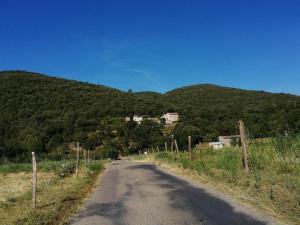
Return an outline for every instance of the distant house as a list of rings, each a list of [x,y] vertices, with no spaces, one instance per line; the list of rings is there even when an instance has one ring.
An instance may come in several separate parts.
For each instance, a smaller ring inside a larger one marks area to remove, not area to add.
[[[150,120],[159,124],[160,124],[162,120],[163,120],[166,125],[170,125],[175,122],[179,121],[179,114],[177,113],[165,113],[161,118],[157,117],[150,117],[135,115],[133,117],[133,121],[139,124],[144,120]],[[131,118],[127,116],[126,118],[125,116],[125,121],[127,122],[131,121]]]
[[[139,124],[141,124],[142,120],[143,122],[144,117],[142,116],[134,115],[133,117],[133,121],[134,121]]]
[[[219,142],[222,143],[223,146],[226,147],[230,147],[232,143],[232,141],[237,141],[237,143],[240,137],[240,135],[231,135],[229,136],[219,136]]]
[[[140,123],[144,120],[144,116],[134,115],[133,117],[133,121],[139,124],[142,124]],[[131,121],[131,118],[127,116],[126,118],[125,116],[125,121],[127,122]]]
[[[234,142],[234,140],[238,142],[240,137],[240,135],[232,135],[228,136],[219,136],[219,141],[217,142],[209,142],[209,146],[213,148],[214,149],[220,149],[224,147],[230,147],[232,143],[233,140]]]
[[[220,142],[209,142],[209,147],[212,147],[214,149],[219,149],[223,148],[223,144]]]
[[[162,121],[163,119],[166,125],[170,125],[175,122],[179,121],[179,113],[167,113],[165,114],[161,117]]]

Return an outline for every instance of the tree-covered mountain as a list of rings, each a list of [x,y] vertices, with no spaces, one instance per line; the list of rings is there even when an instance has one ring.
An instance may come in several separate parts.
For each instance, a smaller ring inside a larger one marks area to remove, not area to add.
[[[200,138],[207,141],[213,140],[219,135],[232,134],[236,133],[236,121],[243,118],[252,136],[267,136],[288,131],[294,133],[300,133],[300,97],[286,94],[277,94],[228,88],[211,85],[195,85],[174,90],[164,94],[149,92],[141,92],[135,93],[131,91],[125,92],[104,86],[74,81],[21,71],[2,71],[0,75],[0,156],[9,158],[22,157],[34,149],[47,154],[61,153],[68,150],[62,146],[73,141],[80,141],[85,147],[93,149],[98,146],[112,146],[126,152],[131,152],[152,145],[162,145],[170,137],[162,136],[161,126],[149,121],[139,126],[133,123],[124,123],[124,117],[136,114],[157,117],[168,111],[179,111],[181,120],[173,131],[180,145],[184,144],[186,135],[191,134],[196,142]]]
[[[277,94],[260,91],[252,91],[216,86],[217,85],[195,85],[182,88],[171,91],[165,94],[164,99],[174,105],[182,116],[182,120],[185,124],[189,124],[200,128],[202,136],[209,139],[219,135],[233,134],[237,132],[236,122],[241,118],[247,124],[250,134],[256,137],[263,137],[271,135],[281,134],[287,131],[291,133],[300,132],[300,97],[288,94]]]
[[[18,156],[23,157],[23,153],[28,153],[34,149],[41,152],[50,153],[65,143],[73,141],[79,141],[84,145],[91,148],[101,144],[102,146],[104,140],[108,141],[117,139],[113,131],[118,130],[124,117],[135,113],[156,116],[160,115],[167,110],[160,102],[154,102],[150,99],[130,92],[124,92],[108,87],[80,82],[51,77],[39,74],[20,71],[5,71],[0,73],[0,156],[12,158]],[[128,145],[128,139],[125,144],[119,143],[117,147]],[[130,131],[131,135],[135,132]]]

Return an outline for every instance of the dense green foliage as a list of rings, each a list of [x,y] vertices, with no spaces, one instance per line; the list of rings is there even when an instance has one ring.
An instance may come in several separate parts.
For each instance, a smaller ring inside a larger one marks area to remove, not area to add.
[[[46,154],[54,159],[58,159],[70,152],[67,143],[78,141],[86,148],[94,149],[99,147],[117,149],[125,153],[136,152],[140,149],[158,145],[162,146],[171,137],[162,135],[162,126],[146,120],[142,125],[124,122],[124,117],[136,114],[157,117],[168,111],[178,111],[180,115],[180,122],[173,132],[181,148],[186,144],[186,135],[192,135],[195,143],[202,139],[206,141],[213,140],[219,135],[233,134],[237,132],[236,123],[238,119],[243,119],[249,129],[251,135],[263,137],[285,132],[300,133],[300,97],[284,94],[275,94],[226,88],[210,85],[200,85],[182,88],[163,94],[148,92],[133,93],[130,91],[124,92],[108,87],[46,76],[39,74],[17,71],[9,72],[0,72],[0,156],[2,160],[13,158],[18,161],[29,159],[31,151],[35,150],[39,155]]]
[[[55,159],[55,154],[60,156],[69,153],[69,149],[64,143],[75,141],[79,141],[86,148],[92,149],[103,144],[111,145],[112,140],[115,140],[122,136],[115,132],[117,130],[121,131],[125,115],[133,115],[134,113],[145,114],[152,116],[160,115],[166,110],[158,103],[149,102],[149,98],[144,98],[129,92],[127,93],[114,89],[102,86],[44,76],[43,75],[24,72],[0,72],[0,156],[7,158],[14,158],[18,161],[29,160],[31,151],[49,154]],[[121,145],[117,143],[117,148]],[[121,133],[128,135],[124,132]]]
[[[248,91],[236,89],[220,87],[211,85],[196,85],[175,90],[165,94],[165,98],[177,107],[179,113],[183,116],[181,121],[199,128],[202,136],[208,140],[217,136],[237,133],[237,128],[236,123],[240,118],[244,121],[252,135],[256,137],[263,137],[280,133],[287,131],[290,133],[300,132],[300,97],[286,94],[276,94],[254,91]]]

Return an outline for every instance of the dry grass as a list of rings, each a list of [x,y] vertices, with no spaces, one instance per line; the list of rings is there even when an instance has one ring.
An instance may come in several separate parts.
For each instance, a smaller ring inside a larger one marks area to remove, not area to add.
[[[92,165],[89,167],[82,167],[78,177],[74,175],[62,179],[60,178],[52,172],[44,172],[38,174],[37,207],[35,211],[32,209],[31,188],[31,174],[26,172],[21,172],[13,174],[9,174],[1,175],[1,184],[5,184],[1,188],[1,197],[6,200],[1,202],[0,209],[0,218],[1,224],[9,225],[14,224],[26,225],[55,224],[62,224],[67,220],[71,213],[76,212],[83,200],[92,189],[100,171],[102,170],[103,166],[102,162],[97,162],[98,164]]]
[[[30,191],[31,187],[31,184],[32,174],[28,172],[20,172],[18,173],[17,173],[0,174],[0,202],[4,203],[5,202],[18,197],[24,194],[29,191]],[[41,172],[37,174],[38,178],[38,186],[43,185],[45,181],[50,180],[55,176],[53,172]]]
[[[199,182],[209,190],[215,190],[224,193],[234,199],[260,211],[274,218],[281,224],[299,224],[300,216],[295,210],[299,210],[299,205],[291,205],[291,203],[297,204],[297,199],[299,199],[296,194],[291,195],[291,192],[279,186],[273,185],[273,198],[270,198],[270,190],[267,185],[261,183],[260,188],[253,188],[254,184],[248,184],[248,178],[242,179],[238,182],[229,183],[220,178],[223,172],[220,168],[212,168],[208,174],[192,169],[188,167],[184,167],[179,161],[165,160],[159,160],[155,155],[151,154],[147,156],[142,155],[134,158],[134,160],[153,163],[171,172],[195,181],[195,182]]]

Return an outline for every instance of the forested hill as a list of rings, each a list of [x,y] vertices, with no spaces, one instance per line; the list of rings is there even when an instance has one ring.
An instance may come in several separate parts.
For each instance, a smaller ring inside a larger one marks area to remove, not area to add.
[[[168,111],[178,111],[181,117],[181,121],[174,130],[174,134],[182,138],[188,133],[196,134],[205,140],[214,140],[218,135],[232,134],[236,133],[236,123],[238,119],[243,119],[253,136],[267,136],[283,133],[287,130],[292,133],[300,132],[300,97],[284,94],[277,94],[228,88],[211,85],[195,85],[174,90],[164,94],[149,92],[132,93],[131,91],[125,92],[108,87],[47,76],[39,74],[20,71],[5,71],[0,73],[0,156],[14,157],[35,148],[43,152],[52,152],[64,143],[79,140],[88,147],[93,147],[107,143],[116,147],[133,151],[146,146],[154,142],[159,145],[163,143],[165,137],[161,137],[160,128],[153,125],[144,128],[124,125],[121,119],[128,115],[139,114],[153,117],[159,116]],[[102,142],[97,141],[101,138]]]
[[[248,126],[250,134],[257,137],[261,137],[283,133],[286,131],[293,133],[300,132],[300,96],[285,94],[277,94],[260,91],[251,91],[217,86],[208,84],[206,85],[195,85],[177,89],[169,92],[164,95],[165,99],[177,108],[184,118],[182,118],[184,122],[193,125],[201,129],[202,133],[214,136],[220,134],[231,134],[236,132],[236,128],[234,125],[238,119],[243,119]]]
[[[126,93],[113,88],[97,85],[47,76],[39,74],[19,71],[15,72],[0,72],[1,89],[1,102],[5,102],[1,106],[1,113],[6,110],[19,110],[19,113],[25,109],[28,110],[28,114],[38,111],[44,112],[50,110],[54,110],[61,113],[71,110],[72,111],[79,111],[84,110],[84,113],[89,114],[95,113],[100,116],[104,116],[108,115],[115,116],[126,115],[136,106],[132,103],[138,103],[137,111],[142,111],[136,113],[145,113],[149,114],[153,113],[157,113],[151,104],[145,99],[136,97],[130,93]],[[132,101],[130,105],[130,109],[126,108],[128,106],[128,101]],[[140,100],[136,102],[135,97]]]

